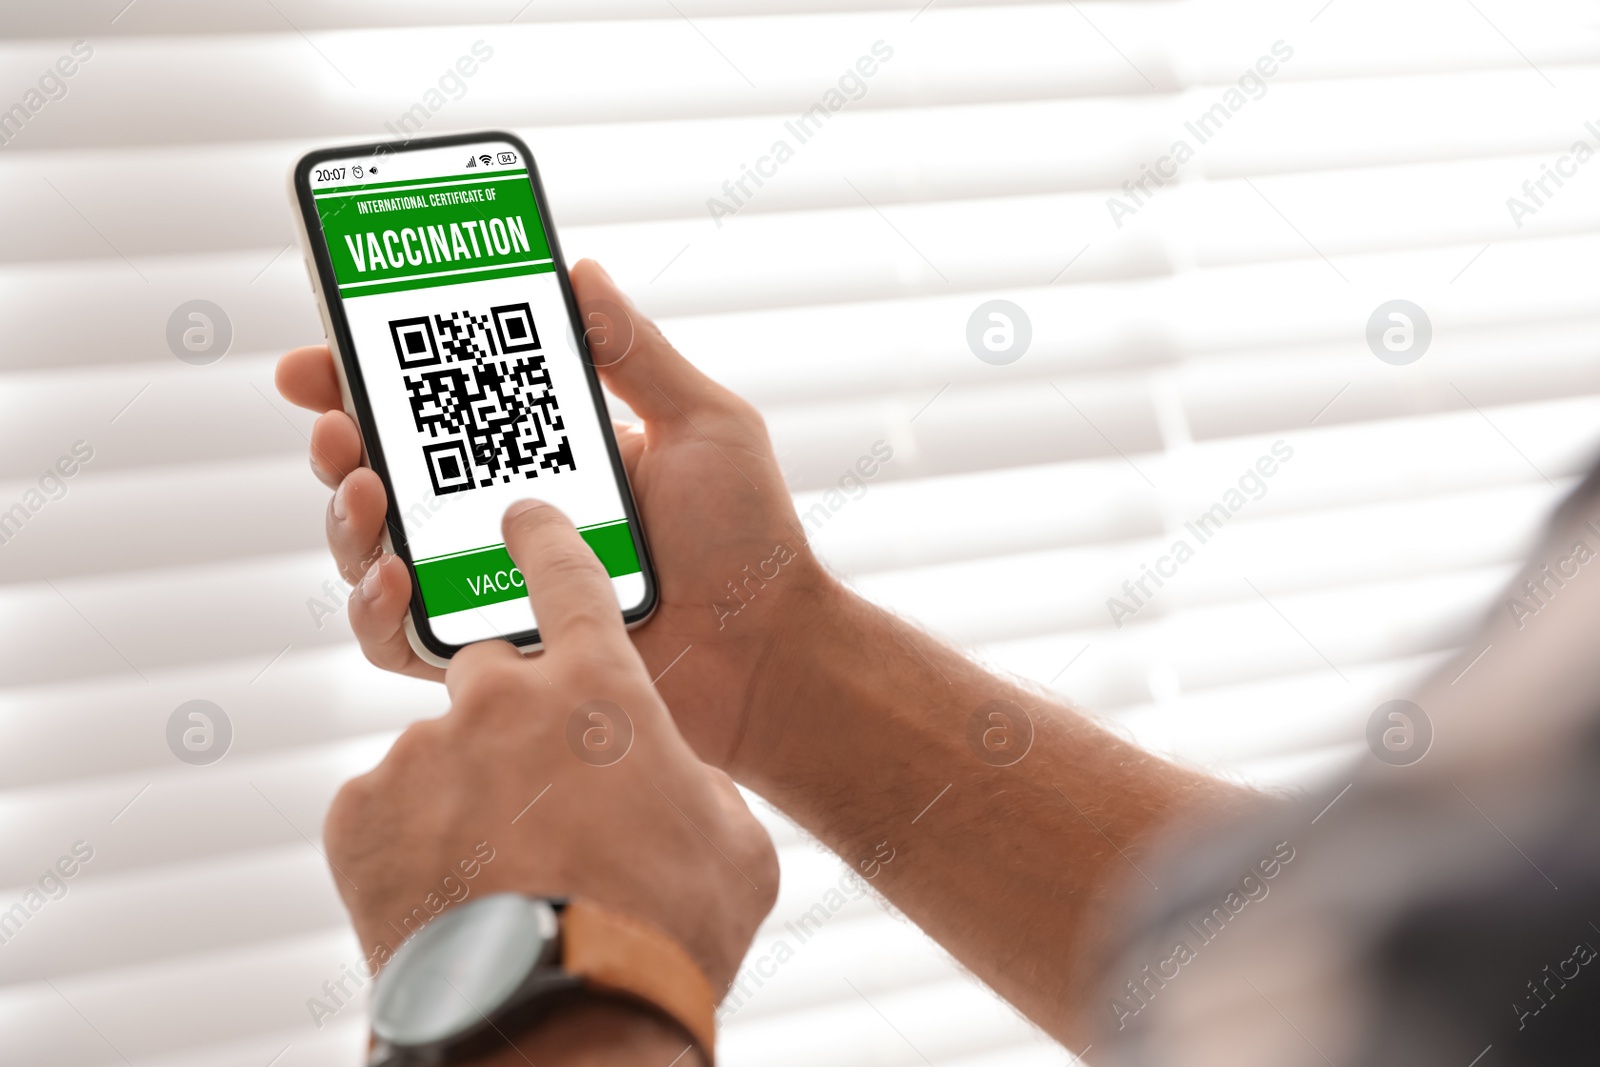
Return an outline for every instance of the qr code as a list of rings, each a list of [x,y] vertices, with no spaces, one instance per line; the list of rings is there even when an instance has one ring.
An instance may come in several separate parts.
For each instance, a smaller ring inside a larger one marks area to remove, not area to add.
[[[577,469],[528,302],[491,307],[486,313],[461,311],[390,320],[389,328],[404,379],[416,430],[434,441],[421,449],[436,494],[456,492]]]

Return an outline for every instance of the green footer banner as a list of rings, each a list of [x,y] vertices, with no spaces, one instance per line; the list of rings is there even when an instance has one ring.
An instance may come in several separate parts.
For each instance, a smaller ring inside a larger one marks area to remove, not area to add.
[[[453,555],[418,561],[415,565],[416,576],[428,616],[434,617],[524,597],[526,590],[524,578],[513,562],[504,543]],[[639,572],[641,568],[627,520],[616,521],[578,530],[613,578]]]

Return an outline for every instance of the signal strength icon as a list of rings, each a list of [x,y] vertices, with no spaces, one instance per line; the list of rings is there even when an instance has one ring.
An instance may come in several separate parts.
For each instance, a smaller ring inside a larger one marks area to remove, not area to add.
[[[473,168],[477,166],[477,161],[475,157],[470,156],[465,166],[468,168]]]

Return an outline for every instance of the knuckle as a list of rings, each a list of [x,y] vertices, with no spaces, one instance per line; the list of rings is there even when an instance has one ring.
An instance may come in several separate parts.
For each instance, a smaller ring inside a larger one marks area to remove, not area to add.
[[[751,879],[757,884],[762,914],[766,915],[776,903],[781,875],[776,851],[768,834],[754,818],[750,816],[744,829],[741,849],[751,872]]]
[[[352,778],[343,783],[337,791],[329,809],[329,818],[348,818],[359,812],[375,791],[370,772]]]
[[[382,645],[373,645],[363,641],[362,648],[364,656],[371,665],[383,670],[389,670],[393,668],[390,651]]]
[[[723,426],[745,432],[765,429],[764,417],[754,405],[737,394],[718,385],[710,385],[703,400],[705,408],[712,413]]]
[[[616,609],[611,605],[585,602],[567,608],[563,614],[563,628],[569,631],[580,631],[591,635],[603,632],[614,623],[617,615]],[[586,653],[598,653],[598,649],[591,646],[584,646],[582,651]]]
[[[441,719],[425,719],[413,723],[400,733],[392,745],[380,769],[404,771],[429,754],[437,751],[444,738],[444,728]]]
[[[649,342],[671,354],[681,356],[655,320],[634,311],[629,315],[633,320],[643,326],[648,335]]]
[[[364,555],[358,555],[354,553],[342,554],[343,558],[338,561],[338,568],[342,579],[348,584],[352,586],[359,584],[372,564],[381,554],[381,548],[375,548],[375,550]]]
[[[583,693],[595,690],[597,683],[609,680],[620,673],[616,659],[604,642],[586,641],[563,648],[559,663],[545,669],[565,689],[572,692]],[[582,619],[569,620],[568,632],[584,631],[588,625],[599,627],[600,623],[597,616],[592,624]]]
[[[502,659],[497,659],[478,664],[466,674],[457,688],[457,697],[452,706],[452,711],[462,715],[475,716],[503,705],[515,699],[525,684],[525,678],[519,664]]]
[[[587,580],[604,573],[597,557],[585,548],[575,546],[549,553],[540,563],[540,579],[555,583],[561,583]]]
[[[410,646],[404,644],[374,639],[365,632],[370,624],[370,619],[364,616],[358,618],[352,613],[352,624],[357,634],[363,654],[369,663],[382,670],[397,672],[409,663]]]
[[[353,842],[361,841],[363,835],[362,828],[377,789],[371,772],[347,780],[337,791],[325,817],[323,832],[325,846],[331,856],[348,855]]]
[[[767,429],[766,421],[761,411],[752,404],[740,397],[734,396],[731,406],[733,415],[741,422],[746,424],[748,429],[759,432],[764,435]]]

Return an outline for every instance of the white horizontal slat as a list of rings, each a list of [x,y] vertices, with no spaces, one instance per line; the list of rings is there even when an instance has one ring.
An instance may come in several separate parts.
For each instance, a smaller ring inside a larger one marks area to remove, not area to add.
[[[1191,695],[1224,693],[1229,687],[1276,684],[1297,676],[1320,678],[1331,700],[1360,702],[1363,694],[1344,679],[1370,671],[1375,679],[1392,667],[1402,679],[1412,668],[1403,665],[1456,650],[1514,570],[1501,567],[1442,573],[1415,580],[1360,586],[1332,593],[1272,594],[1270,606],[1259,598],[1199,607],[1140,626],[1047,631],[1041,626],[1034,636],[986,641],[977,646],[987,660],[1057,690],[1062,697],[1112,716],[1144,704],[1168,704]],[[1218,768],[1212,751],[1199,751],[1189,756]],[[1162,747],[1168,743],[1150,731],[1143,738]],[[1319,719],[1308,727],[1313,734],[1327,728]],[[1386,610],[1393,600],[1404,600],[1402,609]],[[1238,656],[1239,647],[1249,647],[1249,657]],[[1308,625],[1319,627],[1308,643]]]
[[[234,332],[232,351],[269,353],[324,339],[303,264],[280,247],[202,257],[144,259],[137,268],[117,257],[74,263],[41,263],[0,267],[0,310],[16,322],[16,328],[0,358],[0,372],[53,369],[71,365],[114,365],[145,361],[168,366],[173,357],[165,342],[166,320],[179,305],[202,295],[228,310]],[[84,411],[85,418],[111,420],[132,397],[133,393],[99,411]],[[83,314],[83,292],[95,293],[94,314]],[[71,332],[62,331],[61,322],[72,322]],[[197,379],[207,368],[194,368]]]
[[[495,53],[472,77],[467,91],[446,105],[451,128],[489,127],[514,115],[517,125],[595,123],[720,115],[798,113],[811,106],[877,40],[898,39],[903,53],[879,72],[863,103],[871,107],[1044,98],[1091,93],[1144,93],[1152,86],[1105,44],[1102,36],[1068,7],[1026,5],[986,11],[930,11],[913,24],[904,11],[722,19],[696,23],[674,16],[636,21],[327,32],[311,42],[296,32],[236,37],[223,48],[197,50],[180,38],[127,38],[103,42],[73,83],[70,107],[43,114],[26,129],[27,145],[37,149],[92,145],[175,144],[248,138],[337,137],[362,129],[379,138],[479,38]],[[28,83],[57,58],[59,43],[28,42],[0,53],[0,72],[12,83]],[[562,94],[528,93],[525,72],[538,69],[543,84],[583,88]],[[181,86],[168,77],[176,63],[185,71]],[[273,108],[254,106],[270,97]]]
[[[940,985],[860,997],[828,1007],[797,1012],[780,1019],[756,1021],[725,1035],[720,1048],[730,1063],[785,1065],[813,1064],[820,1060],[846,1065],[909,1065],[979,1053],[985,1049],[1027,1042],[1030,1037],[1042,1044],[1046,1041],[1008,1007],[993,997],[974,997],[965,982],[954,980]],[[839,977],[840,986],[847,989],[848,974]]]
[[[215,855],[203,855],[193,861],[72,881],[65,897],[40,910],[6,945],[7,950],[0,962],[0,986],[25,982],[41,974],[55,978],[151,963],[161,959],[297,937],[311,931],[343,934],[346,917],[329,879],[326,861],[298,839],[293,845],[232,854],[221,864]],[[99,858],[84,867],[86,876]],[[20,896],[21,886],[7,892]]]
[[[126,0],[90,0],[73,8],[31,7],[8,11],[2,23],[8,37],[69,37],[91,32],[114,35],[283,33],[289,24],[307,33],[322,30],[508,23],[531,24],[545,22],[660,18],[662,9],[650,0],[544,0],[534,5],[522,0],[482,0],[417,2],[395,7],[378,7],[360,0],[331,0],[324,2],[281,0],[261,9],[207,3],[202,0],[145,0],[136,8],[125,10]],[[694,19],[739,15],[850,11],[862,6],[845,0],[674,0],[676,9]],[[926,0],[874,0],[873,8],[915,12]],[[985,6],[995,0],[941,0],[943,8]]]
[[[388,10],[349,0],[324,3],[286,0],[271,10],[220,7],[195,0],[146,0],[135,10],[123,7],[125,0],[94,0],[70,9],[24,8],[9,12],[3,24],[7,38],[184,34],[283,34],[288,26],[304,31],[586,20],[652,19],[661,11],[647,0],[550,0],[531,6],[520,0],[476,0],[464,3],[415,3]],[[1471,62],[1510,62],[1491,35],[1492,26],[1475,24],[1447,0],[1411,4],[1399,9],[1361,0],[1345,7],[1345,18],[1324,24],[1312,38],[1311,48],[1320,47],[1320,63],[1338,69],[1362,69],[1412,62],[1436,71]],[[1282,5],[1253,0],[1220,0],[1162,7],[1155,18],[1145,17],[1143,6],[1093,2],[1084,5],[1097,22],[1106,21],[1123,36],[1131,30],[1158,35],[1175,51],[1186,52],[1183,70],[1196,78],[1212,67],[1225,72],[1249,57],[1238,39],[1240,29],[1259,31],[1264,21],[1282,15]],[[1506,26],[1529,54],[1542,61],[1584,53],[1591,40],[1579,28],[1588,9],[1580,0],[1546,3],[1535,18],[1508,0],[1484,2],[1496,25]],[[835,0],[682,0],[675,9],[693,19],[860,10],[861,5]],[[876,0],[873,9],[911,14],[924,10],[923,0]],[[987,0],[948,0],[940,9],[1004,6]],[[1392,32],[1376,38],[1361,32],[1376,14]],[[1441,23],[1457,32],[1436,32]],[[1284,20],[1298,29],[1298,17]]]
[[[278,556],[246,562],[240,560],[50,582],[25,583],[0,587],[0,603],[10,615],[1,631],[13,654],[0,668],[0,686],[30,685],[65,676],[85,677],[105,673],[143,672],[216,660],[242,659],[254,653],[262,670],[288,645],[298,650],[321,648],[346,638],[333,626],[318,627],[305,599],[326,596],[323,585],[339,577],[324,550],[295,556]],[[261,605],[263,613],[240,614],[245,603]],[[240,666],[245,677],[256,673]]]
[[[132,785],[127,796],[157,775],[180,771],[178,782],[216,777],[210,769],[176,768],[165,740],[165,722],[177,706],[191,699],[208,699],[222,708],[235,726],[229,761],[288,755],[304,747],[341,742],[399,729],[411,721],[440,714],[446,705],[441,688],[431,683],[371,670],[352,641],[340,615],[327,621],[343,639],[324,649],[287,654],[267,669],[268,657],[245,660],[204,660],[191,665],[147,672],[148,683],[130,674],[61,673],[39,686],[0,689],[0,781],[8,791],[65,786],[99,777],[121,776]],[[93,744],[57,745],[61,736],[93,739]]]
[[[313,478],[304,461],[234,459],[220,463],[103,474],[91,467],[67,483],[66,495],[44,508],[7,543],[0,578],[11,582],[150,567],[175,567],[316,548],[323,543],[321,516],[331,494]],[[0,483],[0,499],[19,500],[34,482]],[[165,519],[176,511],[188,512],[188,521],[173,531]],[[109,545],[101,531],[114,528],[122,533]],[[329,592],[313,588],[307,594],[331,601]],[[327,579],[339,578],[330,561]],[[338,582],[335,595],[342,598],[346,586]],[[203,438],[195,441],[196,450],[204,449]]]
[[[1070,552],[1030,553],[997,561],[924,568],[863,579],[858,587],[873,599],[890,604],[925,623],[938,634],[961,644],[984,643],[1058,630],[1099,628],[1110,621],[1104,599],[1119,591],[1122,577],[1137,574],[1140,561],[1132,552],[1118,553],[1124,566],[1108,573],[1104,561],[1075,559]],[[1418,595],[1451,595],[1430,605],[1407,606],[1404,618],[1422,627],[1421,633],[1402,635],[1421,646],[1395,645],[1399,654],[1445,647],[1493,590],[1495,582],[1507,580],[1515,568],[1499,568],[1470,583],[1458,571],[1420,580]],[[1340,636],[1353,646],[1344,658],[1375,656],[1370,639],[1381,631],[1361,628],[1359,618],[1340,610]],[[1399,595],[1384,585],[1342,590],[1376,613],[1383,596]],[[1104,594],[1096,600],[1062,599],[1059,591],[1076,587]],[[1266,657],[1245,667],[1231,656],[1215,669],[1261,671]],[[1285,640],[1276,655],[1293,659],[1311,651]],[[1241,576],[1228,602],[1252,596]],[[1020,590],[1018,594],[1000,602],[986,592],[999,588]],[[1278,619],[1265,604],[1245,602],[1243,608],[1266,613],[1260,617]],[[1234,618],[1224,613],[1208,625],[1232,625]],[[1338,651],[1327,652],[1338,662]]]
[[[993,476],[987,473],[870,487],[859,501],[841,502],[820,527],[823,550],[852,573],[977,556],[984,537],[992,538],[988,556],[1117,538],[1120,544],[1156,534],[1162,489],[1171,495],[1169,506],[1179,525],[1219,501],[1273,444],[1273,437],[1231,439],[1204,444],[1177,459],[1143,456],[1111,459],[1095,464],[1059,464]],[[1475,410],[1368,425],[1301,426],[1281,440],[1296,453],[1274,476],[1252,515],[1308,511],[1505,484],[1571,477],[1585,468],[1596,452],[1595,399],[1580,399],[1493,409],[1492,422]],[[803,513],[811,513],[821,496],[810,492],[797,500]],[[1534,510],[1516,516],[1530,530],[1540,515]],[[915,462],[915,454],[896,454],[890,465]]]
[[[1365,722],[1374,707],[1402,692],[1444,657],[1432,654],[1344,669],[1350,685],[1330,687],[1325,672],[1313,672],[1242,685],[1217,687],[1120,712],[1115,721],[1138,743],[1193,764],[1224,770],[1237,763],[1334,745],[1364,743]]]
[[[799,494],[795,503],[801,515],[812,515],[810,542],[834,568],[850,575],[1069,546],[1134,542],[1147,564],[1170,547],[1171,538],[1161,536],[1167,512],[1189,522],[1211,505],[1266,451],[1265,441],[1245,439],[1203,444],[1178,463],[1147,462],[1142,469],[1169,487],[1173,498],[1166,503],[1120,459],[890,482],[841,493],[842,506],[824,516],[814,508],[830,502],[822,491]],[[1526,533],[1555,493],[1509,448],[1501,461],[1439,475],[1430,455],[1399,454],[1386,464],[1378,447],[1336,464],[1315,452],[1296,455],[1312,462],[1270,485],[1239,527],[1267,537],[1288,530],[1283,526],[1257,522],[1269,516],[1304,515],[1307,522],[1346,526],[1365,523],[1368,515],[1398,513],[1402,525],[1434,523],[1433,510],[1477,509],[1495,520],[1455,533],[1474,547],[1510,528]],[[1384,436],[1437,435],[1488,459],[1479,437],[1489,428],[1452,417],[1401,421]],[[1357,446],[1349,439],[1375,431],[1361,426],[1318,437],[1334,448]],[[1574,444],[1589,447],[1595,436],[1576,411],[1568,425]]]
[[[7,1035],[0,1061],[8,1067],[93,1067],[188,1051],[266,1031],[275,1040],[287,1031],[313,1044],[321,1044],[304,1001],[337,973],[337,962],[356,955],[353,936],[343,931],[281,941],[246,952],[231,950],[67,978],[48,984],[42,981],[0,988],[0,1027]],[[360,1040],[359,1031],[340,1031],[321,1040]],[[327,1036],[342,1020],[336,1018],[322,1033]],[[294,1039],[285,1037],[273,1051]]]
[[[1211,252],[1164,236],[1157,227],[1160,202],[1133,220],[1120,234],[1109,220],[1102,198],[1088,193],[891,207],[890,222],[873,209],[821,210],[803,215],[741,215],[718,232],[695,220],[575,228],[565,247],[570,256],[586,255],[624,265],[647,311],[687,314],[858,301],[919,294],[1029,289],[1059,278],[1078,283],[1167,275]],[[1360,308],[1360,324],[1400,276],[1410,287],[1435,276],[1441,292],[1484,242],[1505,238],[1511,229],[1503,218],[1474,232],[1473,246],[1460,251],[1395,251],[1394,233],[1370,225],[1316,236],[1320,256],[1267,203],[1233,215],[1260,248],[1260,259],[1278,260],[1277,283],[1257,299],[1288,299],[1293,304]],[[1486,286],[1485,277],[1523,256],[1510,246],[1469,273],[1469,293]],[[1335,258],[1345,279],[1334,273],[1320,255]],[[1435,240],[1456,241],[1458,230],[1431,235]],[[1207,273],[1207,281],[1234,280],[1223,272]],[[1549,297],[1554,300],[1572,287],[1568,282]],[[838,257],[841,246],[854,249],[849,259]],[[1288,296],[1295,281],[1302,285],[1296,297]],[[750,271],[751,264],[770,265],[770,270]]]
[[[759,1019],[853,997],[852,991],[838,981],[841,974],[850,974],[855,987],[868,995],[884,990],[947,980],[957,975],[957,968],[944,951],[908,922],[888,918],[876,909],[851,919],[835,912],[820,928],[815,914],[804,929],[795,924],[821,901],[810,896],[788,912],[778,911],[762,929],[722,1011],[724,1023],[750,1024]],[[823,882],[821,891],[834,887]]]
[[[1348,780],[1348,771],[1368,750],[1363,742],[1347,743],[1314,750],[1296,752],[1238,764],[1235,772],[1240,780],[1255,784],[1264,789],[1275,789],[1286,795],[1320,795],[1332,798]],[[1329,782],[1337,783],[1328,789]]]
[[[368,1034],[364,1020],[351,1018],[327,1022],[322,1030],[308,1033],[298,1028],[261,1034],[242,1039],[188,1047],[176,1052],[160,1054],[140,1060],[140,1067],[259,1067],[263,1063],[278,1067],[346,1067],[361,1060],[368,1047]],[[104,1061],[105,1067],[126,1066],[120,1057]]]
[[[393,735],[366,735],[347,741],[258,757],[227,758],[206,768],[193,768],[170,759],[164,767],[0,794],[0,817],[12,846],[0,860],[0,884],[16,888],[32,881],[74,841],[85,840],[96,849],[80,876],[83,883],[158,864],[174,864],[296,844],[311,851],[319,838],[323,815],[340,782],[378,762]]]

